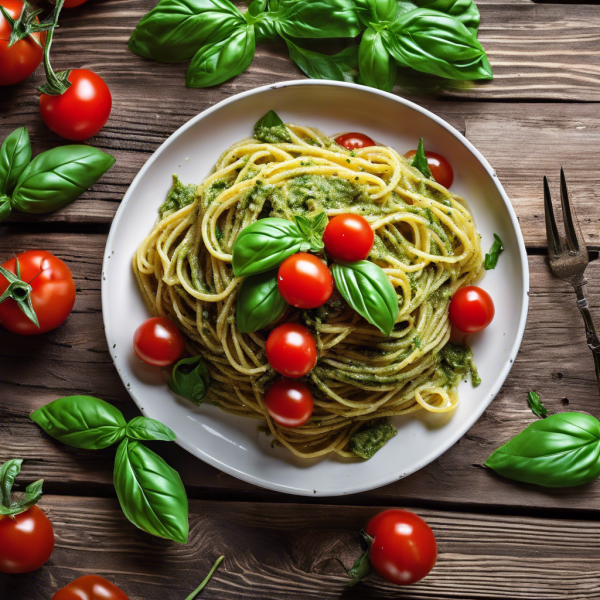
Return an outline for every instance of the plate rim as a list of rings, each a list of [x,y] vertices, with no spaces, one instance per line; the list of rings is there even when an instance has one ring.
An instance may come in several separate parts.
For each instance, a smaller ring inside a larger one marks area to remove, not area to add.
[[[332,497],[359,493],[379,488],[415,473],[441,456],[468,432],[481,416],[502,388],[515,361],[521,345],[525,329],[529,305],[529,273],[526,247],[518,220],[511,202],[494,170],[486,159],[473,144],[454,127],[431,111],[401,96],[353,83],[323,80],[299,79],[268,84],[241,92],[224,99],[194,116],[172,133],[153,153],[135,176],[123,197],[113,219],[107,239],[102,265],[101,292],[102,320],[111,360],[128,394],[144,416],[152,417],[127,384],[124,374],[115,362],[116,357],[110,350],[105,307],[108,303],[108,286],[105,275],[119,223],[138,183],[159,157],[178,137],[201,120],[225,106],[246,97],[274,89],[298,86],[328,86],[354,89],[380,96],[399,103],[419,112],[439,125],[452,135],[472,153],[484,168],[494,183],[507,209],[517,241],[521,265],[523,293],[521,300],[521,314],[515,339],[509,351],[509,356],[497,378],[499,382],[488,399],[484,399],[469,416],[460,434],[454,434],[416,463],[413,468],[401,473],[393,471],[366,485],[357,485],[338,492],[292,488],[288,485],[263,480],[258,476],[243,472],[206,453],[196,446],[178,438],[174,441],[196,458],[243,481],[263,488],[294,495]]]

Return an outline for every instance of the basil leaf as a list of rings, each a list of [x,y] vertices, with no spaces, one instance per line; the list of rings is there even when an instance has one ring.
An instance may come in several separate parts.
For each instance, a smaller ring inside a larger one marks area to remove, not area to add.
[[[502,241],[497,234],[494,233],[494,241],[490,249],[490,253],[485,255],[484,266],[486,270],[490,270],[494,269],[497,265],[498,259],[500,254],[504,249]]]
[[[267,7],[268,0],[253,0],[250,4],[248,8],[247,14],[254,18],[259,17],[259,15],[263,14]]]
[[[359,48],[358,57],[360,69],[360,78],[362,84],[390,92],[394,85],[397,73],[397,67],[395,62],[386,48],[382,38],[381,33],[368,28],[363,35]]]
[[[358,66],[358,46],[350,46],[335,55],[326,55],[303,48],[295,44],[289,38],[284,38],[288,47],[290,59],[310,78],[352,82],[356,82]]]
[[[10,498],[11,492],[14,482],[20,472],[23,459],[10,459],[1,466],[0,471],[0,504],[6,508],[10,507]]]
[[[57,210],[71,203],[99,179],[116,162],[113,157],[93,147],[82,145],[68,145],[48,150],[35,157],[22,173],[12,196],[12,204],[14,209],[31,214],[43,214]]]
[[[600,476],[600,423],[592,416],[579,413],[559,413],[533,423],[490,456],[484,464],[507,478],[548,487],[567,487],[579,485],[589,482]]]
[[[210,43],[200,48],[193,58],[188,70],[186,78],[186,87],[195,88],[214,86],[222,83],[240,74],[248,68],[253,60],[255,49],[255,39],[254,26],[246,24],[238,28],[226,38],[214,44]]]
[[[311,246],[311,250],[315,251],[324,248],[323,237],[325,229],[328,223],[327,213],[322,212],[311,218],[298,215],[294,217],[297,226],[300,233]]]
[[[398,4],[397,0],[354,0],[357,11],[357,15],[364,25],[368,26],[372,23],[379,23],[389,21],[395,18]]]
[[[534,391],[528,393],[528,403],[533,413],[537,416],[545,419],[548,415],[548,411],[542,403],[539,395]]]
[[[19,474],[21,469],[22,459],[11,459],[3,464],[0,470],[0,515],[9,516],[14,516],[27,510],[36,504],[42,498],[42,490],[43,480],[36,481],[27,486],[24,493],[15,494],[16,499],[11,500],[11,493],[15,478]]]
[[[236,313],[236,320],[238,331],[242,333],[250,333],[262,329],[278,319],[285,311],[288,306],[278,291],[277,278],[278,268],[273,270],[247,277],[243,280],[238,293]]]
[[[121,442],[116,455],[113,479],[118,498],[124,514],[134,525],[150,534],[182,543],[186,543],[189,535],[188,515],[188,502],[184,486],[178,473],[167,464],[162,458],[139,442],[126,439]]]
[[[423,138],[420,138],[416,154],[415,153],[414,158],[410,165],[416,168],[427,178],[435,181],[429,168],[427,158],[425,154],[423,143]]]
[[[257,221],[244,228],[237,237],[233,245],[232,254],[232,265],[235,276],[246,276],[264,272],[278,266],[287,258],[297,252],[309,249],[310,245],[304,240],[295,224],[285,219],[277,218],[265,218]]]
[[[418,9],[403,14],[391,23],[387,31],[383,32],[385,44],[388,50],[399,63],[420,71],[451,79],[468,80],[494,78],[484,49],[476,38],[461,22],[450,16],[434,10]]]
[[[31,160],[31,148],[29,135],[26,127],[21,127],[12,132],[4,141],[0,149],[0,195],[10,196],[14,190],[19,178]]]
[[[129,439],[144,440],[173,441],[177,438],[175,433],[165,425],[153,419],[142,416],[138,416],[128,422],[125,430],[125,434]]]
[[[351,579],[348,585],[352,586],[360,582],[371,573],[371,566],[369,558],[370,554],[369,549],[356,560],[351,568],[347,570],[347,574]]]
[[[244,20],[238,9],[229,0],[162,0],[139,21],[129,40],[129,49],[137,55],[166,63],[174,63],[191,59],[200,47],[221,41],[231,34],[235,29],[244,24]]]
[[[181,359],[174,367],[170,378],[168,382],[169,388],[176,394],[198,405],[201,404],[210,384],[210,377],[206,365],[200,356]]]
[[[33,412],[30,417],[35,422],[48,434],[59,441],[75,448],[96,449],[106,448],[122,440],[125,435],[126,422],[121,412],[117,408],[102,400],[87,396],[69,396],[51,402]]]
[[[473,0],[415,0],[418,7],[434,10],[450,15],[462,23],[473,35],[477,35],[480,19],[480,14],[478,8]]]
[[[365,260],[349,263],[342,262],[334,263],[331,268],[337,288],[348,304],[370,323],[377,327],[384,335],[389,336],[394,326],[399,310],[398,297],[394,287],[382,269],[370,261]]]
[[[281,119],[272,109],[261,118],[258,120],[254,127],[255,137],[259,140],[268,143],[282,143],[286,142],[290,143],[292,140],[289,132],[283,121]]]

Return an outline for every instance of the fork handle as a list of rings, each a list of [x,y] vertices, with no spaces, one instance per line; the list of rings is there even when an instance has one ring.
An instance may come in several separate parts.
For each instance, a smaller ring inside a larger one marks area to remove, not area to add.
[[[577,305],[583,317],[586,331],[586,339],[588,346],[592,352],[594,360],[597,381],[600,391],[600,341],[597,335],[587,300],[584,295],[582,286],[576,286],[575,288],[577,296]]]

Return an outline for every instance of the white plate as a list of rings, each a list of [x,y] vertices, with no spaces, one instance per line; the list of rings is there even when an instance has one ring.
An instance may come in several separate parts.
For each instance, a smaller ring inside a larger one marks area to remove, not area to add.
[[[526,251],[515,213],[494,172],[482,155],[457,131],[435,115],[413,103],[393,95],[357,85],[324,81],[302,80],[262,87],[231,97],[196,116],[174,133],[151,157],[135,178],[118,210],[109,235],[103,264],[102,305],[107,339],[114,363],[132,398],[143,413],[164,423],[177,433],[177,443],[197,457],[231,475],[260,486],[292,494],[326,496],[355,493],[379,487],[413,473],[439,457],[473,425],[501,388],[517,355],[525,324],[528,302],[528,272]],[[455,178],[452,190],[468,199],[482,237],[483,248],[488,250],[497,232],[506,246],[496,269],[488,273],[481,285],[493,296],[497,312],[494,321],[484,332],[472,337],[471,343],[483,383],[477,389],[463,382],[459,389],[461,401],[455,413],[441,420],[423,411],[412,417],[394,419],[400,433],[371,459],[363,462],[329,457],[319,460],[300,460],[283,448],[271,449],[270,438],[258,433],[256,420],[234,417],[210,405],[196,407],[170,394],[161,371],[144,365],[132,353],[132,337],[137,326],[149,316],[135,284],[131,263],[133,254],[156,220],[157,210],[170,188],[174,172],[185,182],[199,183],[208,175],[221,152],[235,142],[252,134],[254,123],[270,109],[274,109],[284,121],[315,126],[330,134],[343,131],[361,131],[402,153],[416,146],[421,135],[427,149],[444,154],[454,167]]]

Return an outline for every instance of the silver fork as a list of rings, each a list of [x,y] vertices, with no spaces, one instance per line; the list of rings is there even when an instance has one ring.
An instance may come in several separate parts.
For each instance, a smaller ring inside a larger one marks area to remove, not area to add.
[[[565,176],[561,166],[560,192],[565,232],[566,236],[561,236],[558,231],[555,218],[547,179],[544,175],[544,191],[545,215],[549,260],[550,268],[555,276],[569,283],[574,287],[577,297],[577,304],[585,323],[587,343],[594,357],[596,375],[600,390],[600,341],[597,335],[587,301],[583,292],[583,286],[588,283],[584,275],[585,270],[589,262],[588,251],[579,224],[574,207],[570,204]]]

